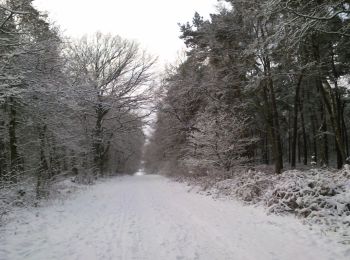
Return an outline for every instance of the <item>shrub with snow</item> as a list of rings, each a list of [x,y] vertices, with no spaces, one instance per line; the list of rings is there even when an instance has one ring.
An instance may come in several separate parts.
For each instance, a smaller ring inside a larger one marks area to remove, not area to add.
[[[217,175],[215,179],[210,174],[205,176],[186,179],[193,185],[198,185],[209,194],[214,194],[215,196],[234,197],[250,204],[258,204],[266,206],[269,213],[280,214],[293,214],[304,219],[309,223],[318,224],[323,226],[325,230],[338,232],[344,239],[350,238],[350,167],[346,165],[342,171],[333,171],[325,169],[312,169],[304,171],[296,170],[287,171],[280,175],[273,174],[255,170],[250,170],[246,171],[240,170],[233,173],[229,178],[225,178],[226,175]]]
[[[335,231],[339,231],[346,236],[350,236],[350,172],[347,166],[342,171],[334,172],[326,170],[314,169],[303,172],[294,170],[283,173],[278,182],[272,190],[267,191],[264,202],[268,207],[269,212],[280,214],[290,212],[300,217],[304,217],[311,222],[327,226],[329,230]]]
[[[76,181],[76,177],[68,177],[64,174],[62,174],[61,177],[57,177],[51,181],[45,192],[46,196],[40,200],[37,196],[37,189],[36,182],[35,178],[26,178],[19,182],[14,183],[8,182],[2,182],[0,188],[0,225],[6,222],[10,217],[11,219],[11,214],[17,210],[20,210],[24,208],[30,208],[39,206],[44,203],[55,200],[65,200],[65,199],[78,191],[83,189],[84,185]]]
[[[271,189],[273,186],[276,178],[275,175],[265,173],[253,170],[249,170],[246,172],[242,171],[234,172],[231,178],[218,182],[214,185],[214,189],[217,190],[217,194],[222,194],[228,196],[233,195],[238,198],[246,202],[257,203],[262,200],[267,190]]]

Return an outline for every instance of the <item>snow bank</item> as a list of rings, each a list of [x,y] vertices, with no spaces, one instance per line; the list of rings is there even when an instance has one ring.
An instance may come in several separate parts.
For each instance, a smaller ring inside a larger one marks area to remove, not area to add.
[[[1,183],[0,192],[0,224],[4,222],[9,213],[18,208],[26,207],[30,207],[34,206],[35,198],[35,187],[34,183],[31,179],[27,179],[25,182],[11,183],[10,182],[6,183]]]
[[[332,232],[339,236],[341,242],[350,244],[350,170],[348,165],[342,171],[334,171],[318,169],[313,169],[305,171],[293,170],[287,171],[280,175],[277,175],[254,170],[245,171],[241,170],[234,173],[228,178],[217,176],[213,178],[211,175],[193,178],[188,177],[179,179],[181,181],[185,181],[200,188],[197,192],[218,197],[232,197],[243,201],[249,204],[265,206],[268,212],[281,215],[284,214],[293,214],[302,219],[308,224],[320,226],[323,231],[328,232]]]
[[[264,197],[264,202],[267,206],[270,213],[281,213],[290,212],[300,217],[306,218],[308,222],[322,225],[328,231],[336,232],[340,235],[344,237],[344,242],[350,243],[350,172],[347,166],[343,171],[335,172],[325,170],[313,169],[305,172],[295,171],[287,171],[281,176],[275,186],[267,191]]]
[[[65,176],[64,178],[58,178],[52,181],[47,188],[47,193],[45,199],[38,199],[36,195],[36,183],[35,178],[28,178],[20,182],[14,183],[2,183],[2,186],[0,188],[0,225],[11,220],[15,216],[17,211],[24,210],[28,208],[34,208],[40,206],[45,205],[59,201],[63,201],[75,194],[79,191],[83,191],[87,185],[80,184],[76,182],[74,177],[69,177]]]

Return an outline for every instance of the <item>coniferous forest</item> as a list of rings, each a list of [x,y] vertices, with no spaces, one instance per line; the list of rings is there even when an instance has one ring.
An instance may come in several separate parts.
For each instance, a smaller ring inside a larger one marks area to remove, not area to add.
[[[305,166],[342,168],[348,160],[349,152],[349,125],[350,119],[349,100],[350,14],[349,1],[314,1],[266,0],[262,1],[226,0],[229,5],[221,8],[217,14],[211,15],[211,20],[205,20],[196,12],[192,22],[180,25],[182,39],[187,46],[186,58],[176,66],[170,66],[162,83],[164,97],[158,102],[159,110],[155,130],[148,148],[146,163],[149,170],[155,172],[165,167],[172,169],[176,166],[183,167],[183,171],[207,170],[232,171],[235,167],[260,164],[273,165],[275,173],[280,173],[285,169]]]

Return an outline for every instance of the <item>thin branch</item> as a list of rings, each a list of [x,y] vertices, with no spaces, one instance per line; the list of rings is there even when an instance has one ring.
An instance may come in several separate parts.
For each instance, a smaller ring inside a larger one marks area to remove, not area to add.
[[[6,11],[12,13],[10,14],[14,14],[23,15],[30,14],[30,12],[22,11],[13,10],[1,5],[0,4],[0,9],[2,9]]]

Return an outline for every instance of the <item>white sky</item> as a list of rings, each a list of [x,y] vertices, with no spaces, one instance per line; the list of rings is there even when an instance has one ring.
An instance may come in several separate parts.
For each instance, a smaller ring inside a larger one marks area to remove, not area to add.
[[[34,3],[40,11],[48,12],[50,19],[60,26],[66,35],[75,37],[79,37],[85,34],[91,34],[98,31],[109,33],[117,34],[125,38],[136,40],[152,54],[159,57],[160,64],[163,64],[175,61],[179,52],[184,46],[181,40],[178,38],[180,34],[178,24],[191,21],[195,11],[197,11],[203,16],[207,18],[209,14],[214,12],[218,0],[97,0],[35,0]]]

